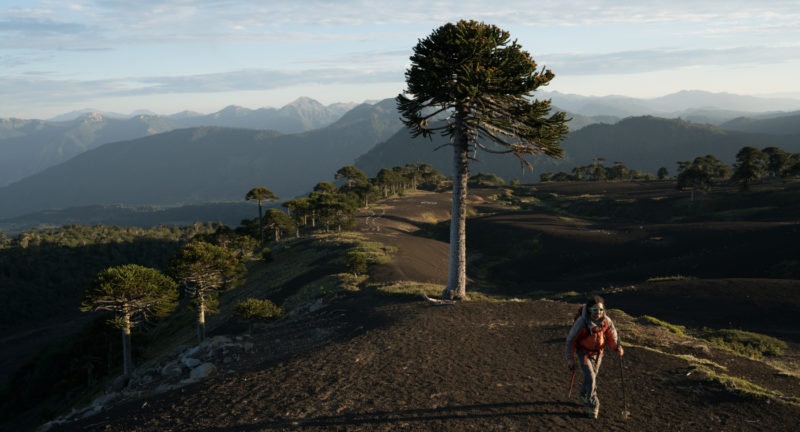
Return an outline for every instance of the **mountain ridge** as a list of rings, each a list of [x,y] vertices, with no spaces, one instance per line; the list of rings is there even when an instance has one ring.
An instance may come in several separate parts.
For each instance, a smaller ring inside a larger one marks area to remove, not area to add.
[[[245,192],[255,186],[266,186],[284,199],[307,193],[318,181],[331,179],[338,168],[352,164],[356,157],[390,136],[402,126],[393,104],[385,101],[374,105],[364,105],[354,108],[353,113],[327,127],[297,134],[281,134],[275,131],[229,128],[214,126],[178,129],[155,135],[103,145],[0,189],[0,218],[10,218],[45,209],[101,204],[156,205],[175,205],[243,200]]]

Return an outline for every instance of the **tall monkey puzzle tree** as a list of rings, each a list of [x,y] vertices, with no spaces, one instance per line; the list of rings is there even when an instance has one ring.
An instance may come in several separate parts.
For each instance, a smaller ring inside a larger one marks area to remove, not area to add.
[[[157,270],[132,264],[111,267],[98,273],[85,292],[81,310],[85,312],[103,310],[115,312],[115,316],[111,323],[122,330],[123,364],[124,375],[129,376],[134,368],[131,347],[131,329],[139,319],[147,319],[153,316],[163,316],[172,311],[177,303],[178,296],[177,283]]]
[[[257,187],[250,190],[245,197],[246,200],[256,200],[258,204],[259,216],[259,236],[260,234],[259,242],[263,247],[264,240],[262,210],[262,202],[269,201],[275,201],[279,199],[274,193],[265,187]]]
[[[439,27],[414,47],[410,67],[405,74],[408,88],[395,98],[404,124],[412,130],[413,136],[429,137],[436,133],[450,138],[454,151],[454,171],[450,242],[450,266],[447,286],[442,294],[444,298],[466,299],[466,234],[465,230],[468,164],[471,155],[479,149],[490,153],[510,153],[517,157],[524,168],[533,168],[525,156],[541,154],[557,158],[564,155],[559,143],[568,135],[566,113],[559,112],[549,116],[551,102],[531,99],[533,92],[556,76],[548,69],[542,68],[539,72],[533,58],[514,41],[509,42],[510,34],[494,25],[463,20]],[[443,113],[450,114],[445,124],[430,125],[429,120]]]
[[[182,285],[188,295],[194,298],[197,309],[197,329],[198,341],[202,342],[205,338],[205,313],[213,311],[209,306],[214,304],[218,292],[233,285],[244,275],[246,268],[233,254],[225,249],[205,242],[198,241],[187,244],[180,248],[170,260],[168,272]]]

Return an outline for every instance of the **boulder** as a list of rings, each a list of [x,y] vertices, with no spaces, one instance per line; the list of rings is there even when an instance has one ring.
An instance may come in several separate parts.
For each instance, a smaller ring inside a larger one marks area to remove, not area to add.
[[[190,380],[200,380],[212,376],[216,374],[217,370],[216,366],[212,363],[204,363],[194,368],[190,373]]]
[[[193,369],[202,363],[200,360],[191,357],[185,356],[181,358],[181,363],[187,367],[191,369]]]
[[[172,362],[168,363],[161,368],[160,372],[162,376],[170,378],[176,378],[182,376],[183,368],[182,364],[177,361]]]

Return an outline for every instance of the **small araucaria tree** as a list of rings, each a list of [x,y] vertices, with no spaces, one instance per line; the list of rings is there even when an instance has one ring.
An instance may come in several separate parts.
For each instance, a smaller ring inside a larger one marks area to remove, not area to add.
[[[246,200],[256,200],[258,205],[259,215],[259,241],[262,246],[264,242],[262,210],[262,202],[276,201],[280,198],[274,194],[274,193],[265,187],[257,187],[250,190],[245,197]]]
[[[549,116],[551,102],[532,99],[533,92],[553,79],[555,75],[548,69],[539,69],[531,56],[514,41],[510,42],[509,33],[493,25],[464,20],[439,27],[414,47],[410,67],[406,72],[407,90],[395,98],[404,123],[415,136],[431,137],[435,132],[450,138],[454,153],[454,171],[450,242],[450,266],[447,286],[442,294],[444,298],[466,299],[466,236],[465,229],[468,170],[468,160],[478,149],[492,153],[509,153],[515,155],[525,167],[533,169],[526,156],[541,154],[559,158],[564,154],[559,142],[568,135],[566,115],[562,111]],[[429,121],[443,113],[451,114],[445,123],[431,125]]]
[[[153,316],[165,316],[173,310],[177,302],[178,294],[177,285],[174,281],[157,270],[132,264],[108,268],[97,274],[86,291],[82,303],[81,310],[86,312],[102,310],[114,312],[115,316],[109,323],[122,330],[123,364],[124,375],[129,376],[133,369],[131,345],[131,329],[138,321],[148,319]]]
[[[217,296],[220,291],[235,285],[244,274],[246,270],[244,265],[228,250],[205,242],[198,241],[187,244],[180,248],[170,260],[168,272],[179,282],[189,296],[193,297],[197,311],[197,329],[198,341],[202,342],[205,338],[205,314],[213,312]]]

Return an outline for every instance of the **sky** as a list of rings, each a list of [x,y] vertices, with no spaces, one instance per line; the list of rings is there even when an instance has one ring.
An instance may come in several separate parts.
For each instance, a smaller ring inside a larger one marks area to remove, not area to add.
[[[360,102],[394,97],[405,89],[404,73],[414,46],[439,26],[462,19],[474,19],[506,29],[537,62],[557,74],[546,91],[593,96],[616,95],[650,98],[685,90],[800,98],[800,7],[797,0],[675,0],[656,2],[650,0],[478,1],[403,0],[399,1],[331,0],[0,0],[0,117],[45,118],[84,108],[127,114],[142,109],[165,115],[188,110],[209,114],[232,104],[250,108],[279,107],[305,95],[326,104],[338,102]]]

